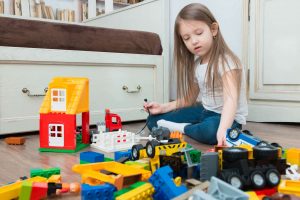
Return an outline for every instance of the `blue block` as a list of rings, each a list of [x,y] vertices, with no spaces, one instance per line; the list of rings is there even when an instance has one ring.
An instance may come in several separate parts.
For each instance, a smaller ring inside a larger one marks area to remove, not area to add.
[[[129,157],[127,158],[131,159],[131,149],[129,149],[129,150],[125,152],[123,151],[124,152],[119,151],[115,152],[114,157],[116,162],[117,159],[118,160],[123,157]]]
[[[81,191],[81,199],[84,200],[113,200],[113,195],[116,190],[116,187],[110,184],[106,183],[102,185],[92,186],[91,186],[87,184],[82,184]]]
[[[155,189],[155,193],[153,196],[155,200],[157,199],[158,200],[171,199],[178,196],[187,191],[187,189],[185,186],[181,186],[177,187],[173,181],[172,179],[173,177],[173,172],[170,166],[165,166],[156,170],[153,175],[149,178],[149,182],[152,184]]]
[[[104,154],[90,151],[85,151],[87,152],[81,152],[80,155],[80,160],[83,161],[91,163],[99,162],[103,162],[104,160]]]

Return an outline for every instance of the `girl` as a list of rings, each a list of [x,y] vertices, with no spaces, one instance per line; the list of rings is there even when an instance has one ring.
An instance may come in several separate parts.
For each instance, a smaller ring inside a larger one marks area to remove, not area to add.
[[[179,13],[176,19],[175,24],[174,36],[175,40],[174,49],[174,64],[176,65],[177,79],[177,100],[163,104],[155,103],[157,102],[144,103],[144,107],[151,114],[148,119],[148,127],[150,130],[155,126],[162,126],[167,128],[171,131],[180,131],[200,142],[210,144],[226,145],[226,130],[231,127],[234,128],[241,128],[241,125],[246,123],[246,117],[248,112],[246,96],[245,77],[241,63],[237,56],[230,50],[224,40],[216,20],[208,8],[203,5],[198,3],[185,6]],[[201,103],[197,102],[197,97],[200,99]]]

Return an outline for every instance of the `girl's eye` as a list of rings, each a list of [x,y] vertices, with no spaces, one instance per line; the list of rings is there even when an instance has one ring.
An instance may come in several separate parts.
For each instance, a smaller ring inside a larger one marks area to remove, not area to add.
[[[185,41],[189,40],[189,36],[188,38],[183,38],[184,42]]]
[[[204,32],[198,32],[195,34],[200,35]]]

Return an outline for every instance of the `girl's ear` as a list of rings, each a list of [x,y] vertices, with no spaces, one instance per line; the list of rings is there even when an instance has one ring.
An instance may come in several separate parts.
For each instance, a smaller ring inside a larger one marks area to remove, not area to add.
[[[218,23],[217,22],[213,22],[211,25],[211,30],[213,37],[216,37],[218,33],[219,27]]]

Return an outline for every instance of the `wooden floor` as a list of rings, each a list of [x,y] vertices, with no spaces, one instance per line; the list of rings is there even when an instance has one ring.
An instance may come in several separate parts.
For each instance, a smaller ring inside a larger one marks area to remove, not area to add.
[[[62,178],[64,182],[73,182],[75,181],[80,182],[80,176],[71,170],[72,166],[79,163],[79,153],[72,153],[68,154],[64,153],[39,153],[38,149],[39,145],[39,139],[37,134],[33,135],[25,135],[26,141],[24,145],[17,146],[7,145],[1,138],[0,143],[0,186],[14,181],[23,176],[30,176],[30,168],[44,168],[57,167],[61,168]],[[295,147],[300,148],[300,124],[253,123],[249,122],[244,128],[252,131],[257,137],[270,142],[277,142],[285,148]],[[145,122],[141,122],[137,123],[132,123],[124,125],[124,129],[133,132],[137,132],[144,126]],[[213,147],[212,146],[200,144],[185,136],[185,140],[196,148],[204,151]],[[80,199],[80,197],[66,196],[63,199]],[[84,150],[85,151],[89,150],[98,151],[89,148]]]

